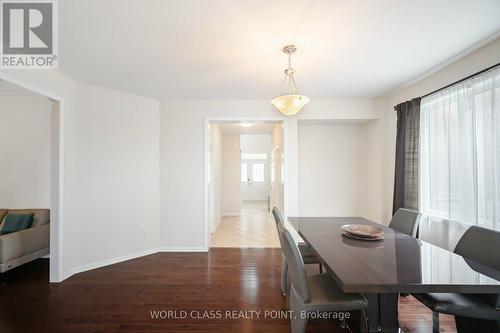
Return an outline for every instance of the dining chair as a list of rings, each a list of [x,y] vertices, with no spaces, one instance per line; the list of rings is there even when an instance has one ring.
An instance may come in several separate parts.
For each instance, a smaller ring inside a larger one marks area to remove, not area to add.
[[[291,328],[292,333],[304,333],[306,328],[308,319],[308,314],[312,313],[361,311],[362,316],[363,325],[367,332],[369,331],[367,312],[366,310],[368,303],[365,297],[358,293],[344,293],[338,286],[334,279],[328,274],[316,273],[318,274],[307,275],[304,268],[304,264],[302,256],[289,231],[285,229],[282,230],[283,244],[283,249],[288,262],[291,280],[290,303],[290,309],[292,314],[291,321]]]
[[[413,294],[417,299],[433,311],[433,332],[439,332],[439,313],[443,313],[465,318],[485,320],[489,320],[495,327],[493,332],[500,332],[500,295],[492,294],[467,294],[445,293],[430,293],[426,294]],[[471,226],[460,239],[453,252],[460,255],[466,260],[473,260],[468,264],[472,266],[479,264],[500,271],[500,256],[498,251],[498,247],[500,243],[500,232],[476,226]],[[457,331],[461,323],[460,318],[457,322]]]
[[[393,216],[389,224],[390,228],[406,234],[413,237],[416,237],[421,217],[421,215],[419,212],[403,208],[399,208]]]
[[[311,249],[309,245],[303,242],[299,242],[298,247],[303,259],[305,264],[319,264],[319,270],[322,274],[322,265],[320,261],[316,256]],[[273,216],[275,220],[278,232],[279,239],[282,250],[283,248],[283,233],[282,231],[286,229],[283,218],[278,208],[274,207],[272,210]],[[288,293],[288,283],[287,279],[288,273],[288,264],[286,256],[284,252],[283,253],[282,271],[281,278],[281,292],[285,297]]]
[[[416,238],[418,229],[420,222],[421,218],[421,214],[419,212],[403,208],[399,208],[393,216],[389,224],[390,228]],[[400,296],[406,297],[410,294],[404,293],[400,293]]]

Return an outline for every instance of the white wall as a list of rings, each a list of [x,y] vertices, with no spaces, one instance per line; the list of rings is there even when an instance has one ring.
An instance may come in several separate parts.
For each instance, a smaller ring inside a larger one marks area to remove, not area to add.
[[[174,250],[205,250],[207,245],[205,237],[204,220],[204,121],[207,117],[213,121],[220,119],[266,119],[285,120],[285,153],[287,157],[285,189],[287,195],[284,212],[289,216],[298,216],[298,188],[297,119],[379,119],[379,112],[375,101],[363,99],[340,99],[338,100],[314,100],[296,117],[284,117],[270,105],[268,100],[231,100],[163,101],[161,105],[161,243],[163,247]]]
[[[383,134],[384,132],[383,143],[384,148],[383,151],[382,181],[383,187],[382,193],[383,203],[383,221],[389,223],[392,213],[392,204],[394,180],[395,147],[396,133],[396,114],[394,110],[394,106],[407,100],[424,95],[491,66],[497,64],[500,60],[500,38],[455,62],[412,84],[392,94],[386,98],[378,102],[378,108],[384,116]]]
[[[221,196],[222,178],[222,134],[218,125],[214,123],[209,126],[210,133],[211,157],[210,155],[211,165],[211,177],[209,185],[210,226],[210,231],[213,233],[216,229],[222,217],[221,210],[222,200]]]
[[[358,125],[299,125],[298,141],[299,145],[299,215],[304,216],[361,216],[364,203],[361,199],[363,195],[361,186],[364,182],[361,178],[364,161],[363,150],[364,138],[363,127]]]
[[[377,104],[372,100],[314,100],[297,117],[285,118],[270,106],[268,100],[202,101],[178,101],[162,102],[158,127],[158,103],[148,99],[103,88],[77,83],[55,71],[0,71],[0,77],[42,91],[53,97],[62,99],[62,173],[64,177],[62,196],[63,204],[62,210],[64,225],[52,225],[52,237],[57,237],[60,231],[64,246],[64,256],[53,260],[62,260],[62,271],[68,276],[76,272],[138,255],[155,249],[155,212],[161,209],[159,226],[160,248],[164,250],[206,250],[204,222],[204,117],[226,118],[231,117],[278,119],[285,119],[285,153],[287,157],[285,189],[287,196],[284,211],[289,216],[298,214],[298,190],[297,119],[379,119]],[[160,202],[155,204],[155,169],[160,172]],[[113,222],[108,226],[102,224],[110,220],[121,221],[127,225]],[[160,162],[154,152],[160,149]],[[94,245],[89,251],[89,242]]]
[[[3,127],[0,131],[0,202],[3,208],[50,208],[51,172],[51,122],[52,102],[47,98],[39,96],[23,95],[0,95],[0,123]]]
[[[64,247],[63,257],[53,259],[62,261],[62,271],[66,277],[76,272],[122,260],[153,251],[159,246],[164,250],[206,250],[204,222],[204,117],[226,118],[235,117],[285,120],[286,187],[287,199],[284,210],[289,216],[298,214],[298,190],[297,119],[379,119],[376,104],[373,100],[315,100],[297,117],[285,118],[270,106],[268,100],[248,101],[173,101],[161,103],[160,119],[158,119],[158,103],[149,99],[72,81],[60,73],[51,71],[0,71],[0,77],[36,89],[63,100],[61,117],[63,142],[61,147],[63,183],[62,200],[63,225],[52,225],[52,237],[57,237],[60,231]],[[161,220],[155,217],[159,209]],[[157,195],[159,183],[160,203]],[[51,280],[56,276],[51,270]]]
[[[62,210],[64,225],[52,225],[54,238],[62,231],[61,238],[64,242],[62,269],[66,277],[76,272],[140,254],[156,247],[154,233],[154,212],[161,206],[160,247],[165,250],[204,250],[203,207],[204,203],[203,184],[203,131],[205,117],[238,117],[286,119],[269,106],[269,101],[215,101],[163,102],[160,120],[161,134],[154,109],[159,104],[147,99],[102,88],[76,83],[57,72],[47,71],[0,71],[0,77],[44,92],[53,97],[62,99],[63,147],[62,152],[64,181],[62,194],[64,204]],[[297,215],[296,139],[298,118],[374,118],[378,114],[371,100],[343,100],[321,101],[316,100],[298,117],[286,118],[289,147],[287,152],[289,163],[288,169],[289,215]],[[153,155],[158,146],[154,139],[155,134],[160,136],[161,186],[160,204],[155,205],[153,182],[155,171],[159,166]],[[125,218],[128,226],[117,232],[118,224],[102,228],[102,222],[110,218],[117,219]],[[125,193],[115,193],[110,190],[115,185],[121,189],[132,190]],[[145,216],[151,220],[142,228],[142,222],[137,223],[139,212],[143,212],[139,220],[143,221]],[[88,251],[89,238],[95,247]],[[135,158],[136,154],[144,160],[139,164]],[[143,240],[137,239],[137,235],[145,236]],[[116,243],[108,241],[117,237]],[[117,160],[112,163],[110,156]],[[119,207],[123,211],[115,212]],[[87,229],[96,229],[95,233]]]
[[[266,134],[255,134],[251,135],[241,135],[240,138],[241,153],[264,153],[268,154],[270,149],[271,141],[271,136]]]
[[[375,120],[363,125],[364,138],[363,147],[363,158],[364,162],[361,176],[363,180],[362,186],[363,200],[364,198],[363,209],[361,215],[367,219],[381,223],[383,214],[382,199],[382,178],[383,174],[382,161],[382,154],[383,148],[382,144],[383,134],[383,124],[382,120]]]
[[[377,167],[376,148],[369,150],[374,167],[370,172],[381,175],[382,220],[389,221],[392,202],[396,119],[393,106],[403,101],[429,92],[499,62],[500,39],[470,55],[385,99],[375,100],[365,99],[313,100],[299,115],[286,119],[270,106],[268,100],[201,101],[170,101],[161,103],[160,121],[161,131],[158,127],[158,103],[147,99],[106,89],[78,84],[57,71],[30,71],[0,70],[0,78],[20,84],[27,88],[33,88],[63,102],[61,109],[62,134],[61,153],[63,179],[61,197],[63,204],[60,210],[63,225],[52,224],[51,239],[55,240],[59,234],[64,247],[63,255],[59,257],[52,253],[51,280],[57,280],[59,263],[66,276],[79,270],[110,262],[116,258],[123,259],[155,246],[154,222],[146,222],[144,230],[141,226],[144,216],[153,219],[160,206],[160,245],[163,249],[182,250],[203,250],[207,247],[204,226],[204,117],[229,118],[233,117],[285,119],[286,191],[287,195],[284,210],[288,216],[298,215],[299,194],[297,124],[297,119],[381,119],[379,123],[366,131],[379,142],[366,139],[367,143],[381,146],[380,163]],[[160,138],[160,202],[155,201],[154,179],[158,180],[158,140],[154,140],[155,136]],[[110,227],[102,224],[115,217],[127,219],[127,228],[114,222]],[[372,205],[365,204],[365,214],[376,214]],[[126,189],[127,193],[115,192],[110,188]],[[369,202],[374,203],[378,195],[375,191]],[[116,158],[119,163],[112,163],[110,156]],[[136,156],[143,159],[142,164],[137,161]],[[87,198],[94,195],[101,200]],[[88,252],[90,243],[95,247]],[[144,240],[138,239],[137,235],[144,236]]]
[[[149,99],[80,83],[77,83],[77,108],[76,123],[78,179],[76,186],[79,205],[79,215],[75,220],[78,232],[78,261],[80,265],[86,265],[159,247],[159,103]]]
[[[52,196],[51,209],[51,252],[50,281],[61,281],[65,272],[71,272],[76,264],[76,248],[74,241],[76,237],[73,218],[78,215],[77,204],[78,202],[74,195],[74,183],[76,179],[76,173],[75,158],[76,154],[75,141],[75,82],[55,71],[44,71],[36,70],[32,71],[6,70],[0,70],[0,78],[20,85],[26,88],[35,90],[54,99],[62,100],[61,112],[62,132],[62,138],[60,155],[62,160],[60,174],[65,179],[61,185],[62,189],[59,194],[64,205],[60,208],[57,196]],[[52,251],[64,242],[64,253],[59,253]],[[61,219],[65,223],[56,223],[57,218]]]
[[[62,223],[51,223],[51,251],[59,244],[63,244],[63,251],[59,256],[51,252],[51,281],[58,281],[80,271],[97,267],[157,250],[159,243],[159,102],[149,99],[94,86],[77,83],[54,71],[9,71],[1,70],[0,78],[39,92],[61,101],[62,142],[60,151],[63,180],[61,195],[63,204],[60,211]],[[51,120],[57,122],[57,117]]]
[[[275,151],[274,160],[274,168],[275,178],[274,183],[271,184],[271,210],[275,206],[281,211],[279,212],[284,212],[284,180],[282,177],[282,169],[284,169],[283,159],[284,149],[284,140],[283,123],[273,125],[271,149]]]
[[[222,215],[223,216],[239,215],[241,207],[241,177],[240,154],[240,135],[236,134],[224,133],[222,137],[222,174],[221,178],[222,182],[221,189]]]
[[[381,221],[380,142],[380,120],[374,120],[355,124],[351,122],[343,123],[319,122],[299,124],[299,215],[304,216],[361,216],[377,222]]]

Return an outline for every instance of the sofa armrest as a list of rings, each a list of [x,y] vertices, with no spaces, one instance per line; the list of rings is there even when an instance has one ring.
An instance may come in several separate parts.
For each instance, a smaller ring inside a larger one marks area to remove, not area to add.
[[[30,228],[25,230],[4,235],[0,235],[0,264],[5,263],[42,249],[49,247],[50,235],[50,224],[46,224]]]

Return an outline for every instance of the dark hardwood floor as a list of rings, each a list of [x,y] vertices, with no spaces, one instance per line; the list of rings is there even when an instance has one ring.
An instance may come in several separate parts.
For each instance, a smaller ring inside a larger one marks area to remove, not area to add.
[[[190,318],[194,314],[201,316],[208,314],[204,310],[220,310],[225,318],[226,311],[275,310],[286,310],[286,300],[280,295],[281,250],[277,249],[248,249],[214,248],[208,253],[160,253],[98,269],[76,275],[59,284],[48,284],[48,260],[41,259],[0,275],[0,333],[19,332],[81,333],[94,332],[236,332],[290,332],[289,319],[264,318],[264,311],[256,319],[204,319]],[[401,324],[411,332],[418,332],[418,327],[431,327],[431,313],[409,296],[401,301]],[[311,320],[307,332],[344,332],[335,320]],[[184,319],[151,319],[151,311],[172,311],[170,315],[184,316],[184,310],[189,316]],[[454,332],[454,321],[442,318],[445,324],[443,332]]]

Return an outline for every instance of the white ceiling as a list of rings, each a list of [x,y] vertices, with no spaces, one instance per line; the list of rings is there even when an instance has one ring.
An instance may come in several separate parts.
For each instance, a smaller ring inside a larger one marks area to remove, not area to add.
[[[289,43],[295,43],[299,48],[293,60],[298,84],[301,92],[313,98],[357,97],[374,97],[383,95],[430,70],[500,31],[500,0],[344,0],[340,1],[322,0],[285,1],[281,0],[213,0],[207,1],[165,0],[65,0],[59,2],[61,9],[60,70],[74,79],[161,100],[172,99],[271,99],[277,92],[287,60],[280,48]]]

